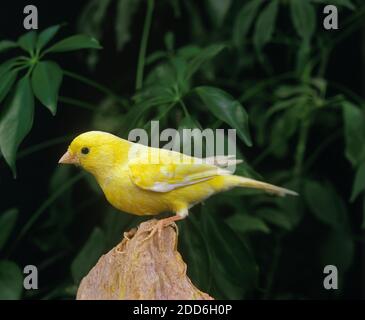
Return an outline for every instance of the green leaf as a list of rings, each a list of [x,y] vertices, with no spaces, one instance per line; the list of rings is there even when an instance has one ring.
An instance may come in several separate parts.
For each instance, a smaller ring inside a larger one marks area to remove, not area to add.
[[[151,107],[173,102],[177,102],[176,97],[176,93],[170,85],[165,81],[164,76],[168,77],[172,81],[176,79],[167,71],[161,78],[156,77],[155,80],[160,79],[163,85],[159,84],[152,84],[152,82],[141,91],[138,92],[133,98],[134,101],[139,104],[143,104],[147,103],[151,105]]]
[[[290,3],[291,14],[291,18],[297,33],[304,39],[309,40],[312,36],[315,30],[316,26],[316,14],[314,8],[308,0],[291,0]]]
[[[174,84],[170,83],[169,85],[173,87],[175,92],[176,92],[175,86],[177,85],[178,89],[176,90],[178,91],[175,95],[176,99],[178,100],[183,96],[189,92],[191,88],[191,82],[187,80],[185,76],[188,69],[188,63],[183,59],[179,57],[175,57],[169,61],[174,73]]]
[[[12,87],[17,77],[18,72],[13,70],[9,70],[6,72],[4,72],[0,74],[0,102],[2,102],[4,98],[5,98]]]
[[[355,6],[352,2],[351,0],[330,0],[332,1],[324,0],[310,0],[314,3],[322,3],[327,5],[330,4],[338,6],[343,6],[351,10],[355,10],[356,7]]]
[[[270,41],[272,37],[278,12],[279,2],[278,0],[272,0],[261,12],[256,22],[253,40],[255,47],[257,51],[261,51],[262,47]]]
[[[309,38],[304,38],[301,42],[301,43],[297,52],[296,66],[296,70],[298,75],[302,75],[305,74],[306,70],[308,70],[308,66],[310,69],[310,64],[309,66],[311,55],[311,47]]]
[[[156,88],[158,88],[162,85],[166,87],[171,87],[171,85],[176,83],[177,79],[177,75],[172,64],[169,62],[165,62],[160,63],[151,70],[147,76],[145,82],[145,87],[147,86],[149,88],[145,88],[137,94],[138,95],[144,95],[145,90],[148,93]],[[153,97],[152,94],[148,96]]]
[[[291,108],[295,108],[296,105],[300,104],[302,98],[296,96],[289,99],[280,99],[267,109],[266,113],[261,114],[260,120],[258,123],[258,132],[257,136],[259,141],[262,141],[267,133],[267,129],[270,123],[274,122],[275,125],[276,121],[271,119],[276,113],[284,111],[282,115],[279,118],[280,122],[284,124],[282,129],[285,133],[284,137],[291,136],[287,134],[288,132],[286,125],[290,125],[291,131],[296,129],[296,122],[293,116],[293,112],[285,112],[285,110]],[[281,92],[286,94],[289,92],[285,90],[277,90],[276,93]],[[279,139],[283,137],[280,132],[279,134]],[[279,131],[282,130],[278,127]],[[295,124],[292,126],[293,122]],[[268,120],[272,120],[271,122]]]
[[[174,33],[173,33],[169,31],[165,34],[164,39],[165,46],[168,52],[173,52],[175,45],[175,40]]]
[[[85,34],[95,37],[96,39],[100,39],[103,35],[104,30],[104,22],[106,22],[106,18],[111,1],[112,0],[89,0],[85,5],[82,10],[82,12],[78,19],[78,30]],[[99,58],[99,54],[96,50],[92,50],[87,53],[87,64],[92,70],[98,62]],[[118,18],[115,18],[115,24],[120,22]],[[117,7],[116,17],[119,12]],[[120,2],[118,2],[119,7]],[[117,37],[116,32],[115,35]]]
[[[268,223],[272,224],[289,231],[293,228],[293,227],[290,221],[285,215],[285,213],[278,210],[267,208],[263,209],[261,209],[258,213],[257,211],[257,216],[261,218],[267,222]]]
[[[272,120],[272,127],[269,134],[268,138],[272,147],[271,148],[271,152],[277,157],[282,158],[287,154],[288,150],[288,142],[290,138],[294,135],[298,128],[298,121],[299,123],[298,115],[301,113],[297,112],[301,109],[299,103],[285,110],[277,117]],[[266,132],[265,131],[265,127],[261,128]],[[265,121],[263,124],[266,125]],[[280,105],[277,107],[280,108]]]
[[[165,51],[154,51],[154,52],[147,56],[146,59],[146,65],[149,65],[154,63],[167,57],[167,55]]]
[[[219,286],[226,285],[226,281],[232,286],[239,286],[241,294],[247,294],[256,286],[257,282],[258,269],[255,260],[246,246],[243,242],[229,226],[215,214],[212,212],[207,212],[204,210],[202,218],[203,222],[205,235],[209,244],[210,244],[209,248],[212,260],[212,273],[215,281]]]
[[[212,20],[214,24],[216,27],[220,27],[223,23],[227,13],[232,3],[232,0],[206,0],[209,8],[209,12]]]
[[[117,6],[116,12],[115,27],[115,33],[117,48],[118,50],[122,50],[126,43],[130,41],[131,36],[130,32],[130,28],[133,16],[136,12],[141,2],[140,0],[119,0]]]
[[[352,202],[357,198],[359,194],[365,190],[365,163],[362,163],[356,172],[354,183],[352,190],[351,200],[350,201]]]
[[[10,49],[17,47],[18,45],[17,43],[12,41],[7,40],[4,40],[0,41],[0,52],[4,52]]]
[[[229,226],[234,230],[238,232],[240,232],[244,234],[252,232],[257,232],[270,233],[270,230],[266,223],[261,219],[257,217],[245,214],[234,214],[234,215],[230,217],[226,220]]]
[[[83,33],[94,36],[94,37],[99,38],[101,37],[103,31],[103,27],[102,25],[105,20],[105,16],[108,8],[112,0],[91,0],[86,3],[78,20],[78,29]]]
[[[173,150],[178,150],[189,153],[193,153],[197,150],[207,150],[206,147],[205,141],[200,139],[194,139],[194,151],[192,148],[191,139],[191,135],[187,133],[184,129],[194,129],[200,127],[196,120],[190,116],[186,116],[179,121],[178,134],[174,138]]]
[[[206,240],[203,236],[201,231],[201,227],[195,217],[192,217],[181,222],[179,226],[179,250],[188,266],[187,271],[189,277],[195,285],[204,291],[208,291],[210,289],[211,275],[209,255]],[[194,247],[194,251],[190,249]]]
[[[97,112],[94,112],[90,126],[96,130],[103,131],[116,132],[114,133],[120,132],[123,118],[124,114],[120,112],[120,105],[114,97],[109,96],[104,99],[99,103],[98,107]]]
[[[214,44],[205,48],[198,53],[189,63],[186,74],[186,79],[190,79],[199,69],[202,65],[202,64],[211,59],[220,53],[225,47],[225,45],[219,44]]]
[[[176,56],[171,58],[166,62],[160,63],[153,68],[150,72],[146,78],[145,83],[148,87],[146,91],[149,92],[152,88],[155,92],[155,88],[162,87],[163,91],[170,90],[168,91],[174,92],[172,96],[169,92],[169,95],[175,98],[179,98],[186,93],[189,86],[189,81],[187,81],[186,76],[188,65],[185,59]],[[150,95],[150,97],[155,98],[159,96]]]
[[[186,60],[189,60],[194,58],[199,55],[202,51],[203,49],[198,46],[191,44],[177,49],[176,54],[177,56],[182,58]]]
[[[18,38],[18,45],[24,50],[31,54],[34,51],[37,39],[37,36],[35,31],[30,31]]]
[[[11,261],[5,260],[0,260],[0,300],[15,300],[20,299],[22,294],[23,288],[23,275],[20,269],[17,264]]]
[[[204,86],[195,88],[195,91],[201,99],[207,108],[213,113],[215,117],[225,122],[237,130],[239,136],[248,146],[252,146],[252,143],[249,131],[248,120],[248,116],[246,111],[240,103],[227,93],[220,89],[212,87]]]
[[[347,222],[347,215],[346,208],[342,200],[336,192],[332,189],[330,185],[323,185],[315,181],[307,180],[304,187],[304,196],[310,210],[314,215],[317,219],[330,226],[337,229],[345,229],[348,227]]]
[[[260,5],[263,2],[260,0],[251,0],[251,1],[243,5],[236,17],[233,29],[233,41],[236,47],[240,47],[245,40],[246,37],[254,19],[256,15]]]
[[[95,228],[91,234],[89,238],[79,253],[73,261],[71,265],[71,273],[74,281],[77,285],[82,279],[90,270],[95,264],[98,260],[102,254],[105,248],[105,236],[103,231],[99,228]]]
[[[5,73],[9,71],[13,68],[14,68],[18,61],[18,58],[13,58],[6,61],[0,65],[0,76],[1,76]]]
[[[0,215],[0,251],[1,251],[9,237],[12,231],[18,216],[18,210],[14,208],[8,210]]]
[[[39,51],[43,49],[56,34],[59,30],[61,26],[59,25],[55,25],[48,28],[47,28],[40,33],[37,40],[36,47]]]
[[[3,155],[6,161],[11,168],[15,177],[16,175],[16,169],[15,164],[17,151],[20,144],[31,129],[33,124],[34,104],[34,100],[29,79],[26,75],[17,83],[14,94],[10,97],[6,103],[6,105],[0,116],[0,147]]]
[[[198,122],[194,118],[189,115],[190,116],[185,116],[184,119],[183,117],[179,123],[179,131],[182,131],[184,129],[190,129],[199,128],[199,126]]]
[[[100,49],[102,48],[99,43],[95,38],[86,35],[78,34],[80,35],[75,35],[64,39],[58,42],[44,52],[50,53],[61,52],[63,52],[72,51],[82,49]]]
[[[342,105],[344,124],[344,131],[346,146],[345,154],[347,158],[352,164],[354,166],[358,165],[362,161],[364,160],[365,152],[365,118],[363,110],[362,110],[348,101],[344,101]]]
[[[144,102],[140,103],[134,105],[126,114],[123,119],[122,122],[121,128],[123,128],[123,132],[126,138],[127,136],[128,138],[129,132],[135,128],[136,128],[138,122],[144,114],[150,111],[150,109],[156,106],[157,105],[153,103],[149,103],[149,101]],[[161,105],[163,105],[163,103],[161,100]]]
[[[57,110],[57,105],[58,93],[62,80],[63,75],[62,70],[56,63],[49,61],[40,61],[36,66],[33,72],[31,81],[32,81],[33,92],[40,102],[50,110],[53,115],[55,115]]]
[[[281,99],[288,98],[295,96],[298,100],[303,96],[305,95],[312,96],[316,94],[316,91],[313,89],[308,85],[280,85],[275,91],[275,96]],[[293,105],[295,104],[293,99]],[[289,101],[287,100],[286,100],[282,102]]]

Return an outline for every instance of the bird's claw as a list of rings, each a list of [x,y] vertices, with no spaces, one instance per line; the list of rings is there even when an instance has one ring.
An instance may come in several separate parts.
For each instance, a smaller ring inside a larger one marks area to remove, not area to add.
[[[165,223],[164,219],[160,220],[151,228],[153,229],[148,230],[149,234],[146,238],[141,241],[143,242],[153,237],[156,233],[157,231],[159,240],[161,237],[163,228],[169,225],[171,223]]]
[[[141,241],[143,242],[149,239],[154,236],[157,231],[158,234],[159,247],[161,248],[161,237],[163,228],[168,227],[166,226],[174,225],[175,222],[184,218],[178,215],[176,215],[171,217],[159,220],[157,222],[150,230],[148,230],[150,233],[146,238]]]
[[[161,240],[163,228],[167,227],[174,224],[175,219],[169,218],[165,218],[167,219],[162,219],[157,222],[150,230],[147,230],[150,232],[148,236],[144,239],[141,241],[143,242],[153,237],[156,233],[158,234],[159,248],[161,248]]]

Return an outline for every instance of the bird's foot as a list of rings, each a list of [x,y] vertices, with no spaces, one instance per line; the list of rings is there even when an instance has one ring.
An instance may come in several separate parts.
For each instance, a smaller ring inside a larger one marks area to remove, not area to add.
[[[131,239],[135,234],[137,231],[137,229],[135,228],[132,229],[127,232],[124,232],[123,235],[123,239],[125,239],[127,241],[131,240]]]
[[[163,219],[158,220],[156,224],[154,225],[150,231],[149,235],[143,240],[141,241],[143,242],[151,238],[157,233],[158,233],[158,237],[159,241],[160,241],[163,228],[169,226],[176,221],[183,219],[184,218],[178,215],[177,215]]]

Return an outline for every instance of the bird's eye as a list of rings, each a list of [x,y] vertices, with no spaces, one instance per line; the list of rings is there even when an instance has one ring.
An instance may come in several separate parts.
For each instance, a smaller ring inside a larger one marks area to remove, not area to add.
[[[84,147],[81,149],[81,153],[85,155],[89,153],[90,149],[86,147]]]

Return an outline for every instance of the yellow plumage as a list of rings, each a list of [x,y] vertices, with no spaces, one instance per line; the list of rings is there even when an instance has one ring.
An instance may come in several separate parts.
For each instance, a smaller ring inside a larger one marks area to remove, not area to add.
[[[191,157],[172,151],[148,147],[130,142],[105,132],[92,131],[81,134],[73,140],[64,156],[60,159],[59,163],[70,163],[79,165],[95,177],[109,202],[118,209],[136,215],[156,215],[163,212],[170,211],[175,212],[176,216],[161,220],[159,229],[173,221],[181,219],[187,216],[189,208],[216,193],[236,187],[244,187],[262,189],[270,193],[277,194],[282,196],[288,194],[296,195],[295,192],[269,184],[248,178],[232,175],[226,170],[219,167],[216,163],[230,164],[239,162],[231,157],[208,158],[206,162],[199,158]]]

